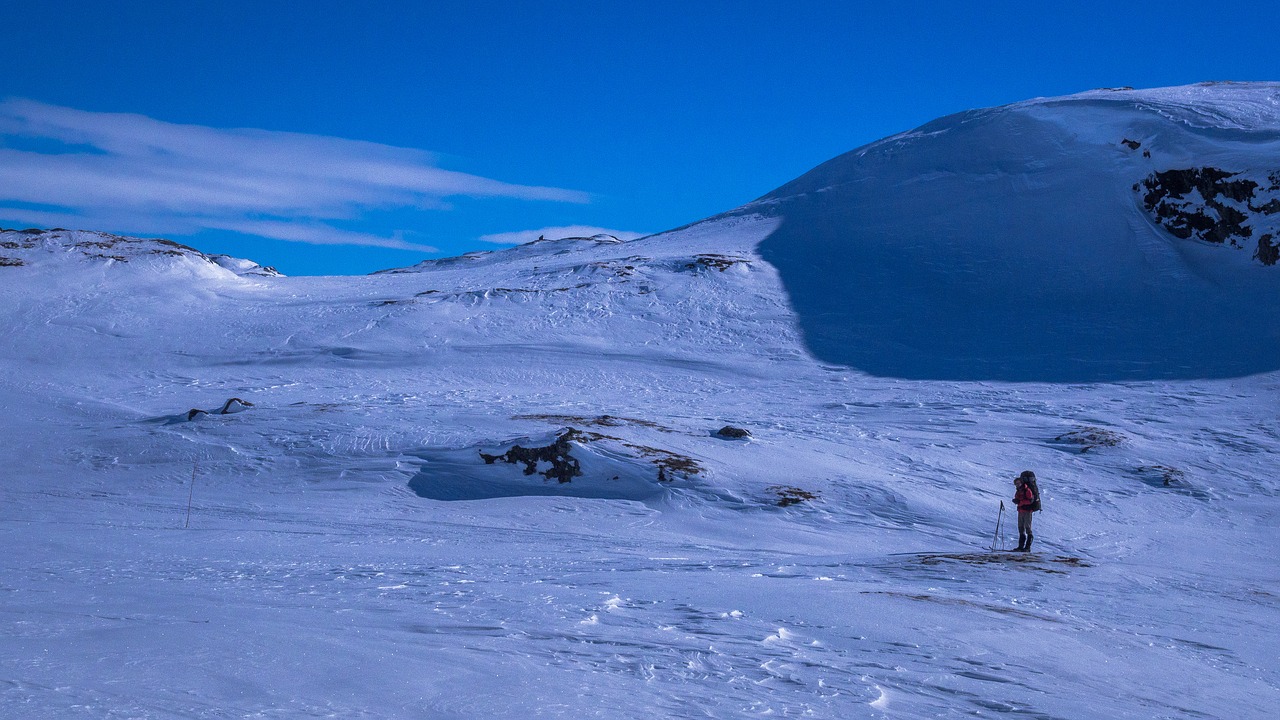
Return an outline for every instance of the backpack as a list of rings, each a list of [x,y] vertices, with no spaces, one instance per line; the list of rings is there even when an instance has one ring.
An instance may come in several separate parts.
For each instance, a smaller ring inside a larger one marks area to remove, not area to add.
[[[1032,492],[1034,501],[1031,507],[1032,512],[1041,511],[1041,495],[1038,489],[1036,478],[1030,478],[1027,482]]]

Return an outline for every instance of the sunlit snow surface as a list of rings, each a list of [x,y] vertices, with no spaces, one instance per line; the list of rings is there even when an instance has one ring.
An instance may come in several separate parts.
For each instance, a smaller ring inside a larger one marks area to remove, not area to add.
[[[1280,565],[1276,565],[1280,375],[1087,384],[896,380],[813,360],[777,270],[756,251],[779,221],[750,213],[623,244],[603,238],[546,242],[362,278],[281,278],[163,246],[95,247],[109,239],[72,233],[0,236],[23,266],[0,267],[0,548],[0,718],[349,718],[820,717],[1267,718],[1280,706]],[[585,475],[565,485],[481,461],[479,452],[548,441],[567,425],[609,437],[576,447]],[[999,506],[1023,468],[1039,474],[1046,509],[1036,517],[1036,554],[989,554]],[[663,481],[641,447],[687,458],[703,470]],[[190,409],[218,410],[232,396],[254,404],[240,413],[187,415]],[[811,492],[817,498],[779,508],[779,486]],[[716,437],[725,424],[751,430],[748,441]],[[1071,437],[1105,440],[1085,452]]]

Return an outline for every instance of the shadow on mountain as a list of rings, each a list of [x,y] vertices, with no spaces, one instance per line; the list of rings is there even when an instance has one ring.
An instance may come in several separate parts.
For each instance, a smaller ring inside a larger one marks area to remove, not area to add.
[[[1276,323],[1280,297],[1266,289],[1277,284],[1258,274],[1275,268],[1226,267],[1219,270],[1240,271],[1242,282],[1233,283],[1225,272],[1198,272],[1179,265],[1178,250],[1165,247],[1163,259],[1142,258],[1131,235],[1128,249],[1100,248],[1096,241],[1061,251],[1056,237],[1041,238],[1034,251],[1025,246],[1001,247],[981,234],[993,228],[961,205],[949,223],[903,223],[900,235],[883,229],[895,227],[893,203],[872,207],[854,196],[827,195],[786,201],[781,225],[759,248],[763,257],[778,269],[810,352],[822,362],[847,366],[874,375],[910,379],[1073,383],[1238,377],[1280,369],[1280,335]],[[965,198],[914,198],[910,206],[956,208]],[[912,227],[949,228],[947,238],[912,231]],[[1096,220],[1082,220],[1074,231],[1089,234]],[[929,187],[916,187],[913,194],[928,193]]]

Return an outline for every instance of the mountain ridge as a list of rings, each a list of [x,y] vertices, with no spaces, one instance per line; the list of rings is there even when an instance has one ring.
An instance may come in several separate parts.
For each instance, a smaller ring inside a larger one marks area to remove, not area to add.
[[[1216,83],[1147,90],[1098,90],[957,113],[844,153],[745,205],[674,230],[623,242],[610,238],[550,238],[503,250],[476,252],[381,272],[380,276],[447,273],[460,293],[560,292],[585,287],[582,272],[611,274],[614,291],[648,287],[634,275],[641,266],[680,268],[761,260],[775,268],[808,352],[825,362],[888,377],[1069,382],[1239,376],[1280,369],[1280,334],[1268,320],[1280,312],[1280,272],[1270,272],[1280,256],[1280,83]],[[246,260],[218,259],[167,241],[150,241],[145,254],[211,264],[240,276],[271,276],[274,271]],[[130,245],[114,235],[62,238],[100,261],[126,261],[98,245]],[[562,281],[543,280],[556,267],[565,268]],[[458,274],[476,268],[476,283]],[[490,266],[507,269],[488,280]]]

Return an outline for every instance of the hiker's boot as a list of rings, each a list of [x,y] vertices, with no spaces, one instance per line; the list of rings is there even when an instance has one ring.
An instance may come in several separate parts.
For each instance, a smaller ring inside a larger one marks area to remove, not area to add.
[[[1020,534],[1019,538],[1019,542],[1018,546],[1013,550],[1016,552],[1021,552],[1025,549],[1027,541],[1025,535]]]
[[[1022,549],[1023,552],[1030,552],[1033,538],[1034,536],[1028,535],[1026,542]]]

